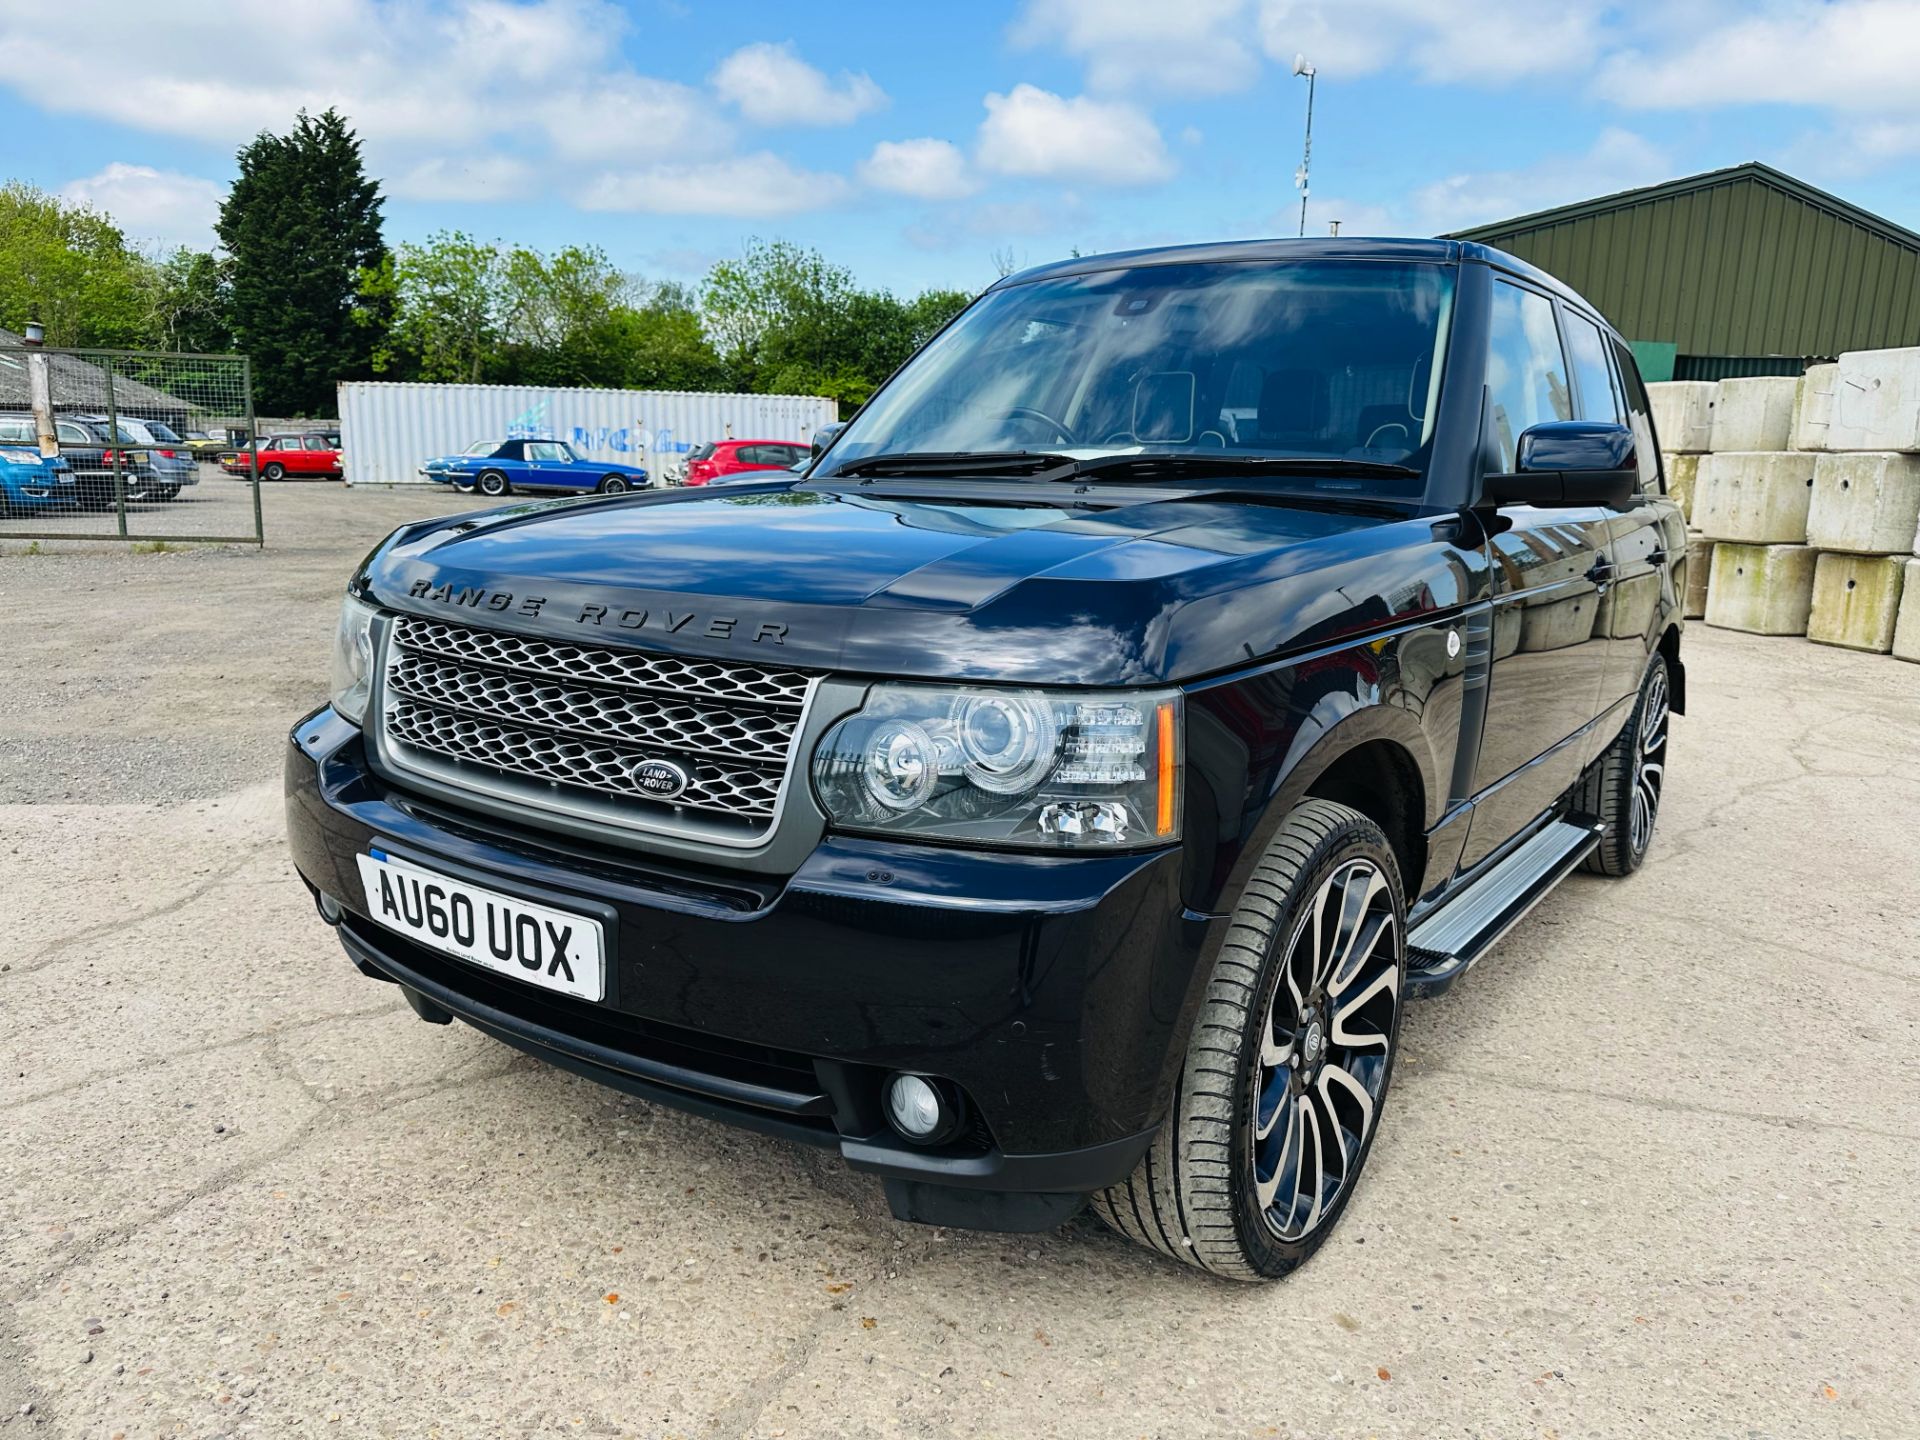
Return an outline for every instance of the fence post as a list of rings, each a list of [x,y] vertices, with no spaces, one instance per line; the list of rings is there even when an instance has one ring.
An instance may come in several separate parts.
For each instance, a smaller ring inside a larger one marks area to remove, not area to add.
[[[106,378],[106,395],[108,419],[108,439],[113,460],[113,472],[118,534],[123,539],[128,537],[124,464],[125,454],[120,438],[117,416],[117,404],[114,383],[115,376],[113,360],[105,356],[101,366]]]
[[[258,439],[252,387],[250,356],[242,356],[242,379],[249,448],[249,476],[251,484],[256,543],[264,547],[264,533],[258,457]]]

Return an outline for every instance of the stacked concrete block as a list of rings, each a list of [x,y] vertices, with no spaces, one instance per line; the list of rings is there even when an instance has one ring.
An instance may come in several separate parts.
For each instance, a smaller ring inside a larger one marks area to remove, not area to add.
[[[1713,406],[1710,447],[1713,452],[1785,451],[1788,447],[1795,401],[1800,382],[1797,377],[1763,376],[1720,381]]]
[[[1669,381],[1647,385],[1653,418],[1660,446],[1669,453],[1701,453],[1710,449],[1714,409],[1719,386],[1717,382]]]
[[[1833,383],[1834,395],[1823,448],[1830,450],[1892,451],[1920,452],[1920,347],[1842,353]]]
[[[1824,453],[1815,459],[1813,493],[1807,521],[1807,540],[1816,549],[1864,554],[1904,554],[1913,551],[1920,522],[1920,456],[1889,452]]]
[[[1828,552],[1819,554],[1815,572],[1807,634],[1815,642],[1886,654],[1892,649],[1907,559],[1903,556],[1868,556]]]
[[[1698,453],[1684,453],[1664,452],[1663,467],[1666,478],[1667,495],[1681,508],[1683,517],[1691,521],[1694,497],[1697,492],[1697,479],[1700,457]]]
[[[1790,425],[1789,444],[1796,451],[1810,452],[1825,450],[1834,407],[1839,368],[1837,361],[1809,367],[1801,378]]]
[[[1816,457],[1775,451],[1713,453],[1700,459],[1692,522],[1706,539],[1753,544],[1805,544]]]
[[[1812,604],[1816,553],[1801,545],[1754,545],[1722,543],[1715,545],[1704,617],[1708,625],[1763,635],[1805,635]]]
[[[1716,544],[1695,532],[1689,532],[1686,556],[1686,581],[1683,599],[1683,616],[1688,619],[1705,618],[1708,597],[1712,562]]]
[[[1920,559],[1905,560],[1901,597],[1890,652],[1897,658],[1920,663]]]

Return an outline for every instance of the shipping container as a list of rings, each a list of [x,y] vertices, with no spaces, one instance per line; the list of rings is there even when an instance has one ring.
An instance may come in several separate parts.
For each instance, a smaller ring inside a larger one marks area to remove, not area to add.
[[[822,397],[433,383],[343,382],[337,387],[346,483],[366,485],[426,484],[418,469],[429,458],[458,453],[483,440],[541,438],[567,441],[586,458],[644,465],[659,483],[697,445],[729,438],[809,441],[815,429],[837,419],[837,403]]]

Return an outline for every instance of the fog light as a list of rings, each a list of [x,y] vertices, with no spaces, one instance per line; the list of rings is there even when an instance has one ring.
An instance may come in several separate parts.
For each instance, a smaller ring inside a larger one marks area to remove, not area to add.
[[[330,925],[338,925],[342,919],[344,912],[340,902],[324,892],[318,892],[317,897],[317,906],[322,919]]]
[[[946,1139],[958,1129],[961,1116],[958,1096],[942,1083],[920,1075],[896,1072],[887,1082],[886,1105],[889,1121],[899,1134],[916,1144],[934,1144]]]

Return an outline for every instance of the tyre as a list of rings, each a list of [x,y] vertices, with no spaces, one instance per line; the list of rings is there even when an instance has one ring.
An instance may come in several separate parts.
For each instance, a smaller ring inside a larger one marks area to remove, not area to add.
[[[1312,1255],[1339,1221],[1367,1159],[1391,1079],[1405,978],[1405,904],[1396,858],[1381,828],[1358,811],[1327,801],[1310,799],[1291,812],[1248,882],[1207,985],[1170,1109],[1146,1156],[1127,1181],[1093,1196],[1095,1211],[1119,1233],[1204,1270],[1247,1281],[1283,1277]]]
[[[1606,835],[1583,863],[1583,868],[1594,873],[1624,877],[1640,868],[1651,845],[1663,796],[1671,713],[1670,681],[1665,655],[1656,652],[1647,672],[1632,714],[1619,735],[1585,775],[1575,799],[1578,807],[1606,822]]]
[[[616,474],[610,474],[603,477],[597,487],[598,492],[604,494],[619,494],[627,492],[630,488],[630,483],[626,477]]]
[[[510,487],[504,474],[497,471],[489,470],[478,476],[477,487],[481,493],[490,497],[500,497],[510,493]]]
[[[283,464],[276,462],[270,462],[262,468],[262,478],[269,481],[281,481],[287,473]]]

